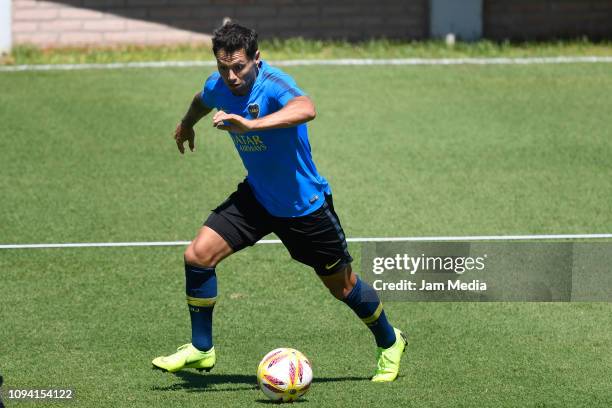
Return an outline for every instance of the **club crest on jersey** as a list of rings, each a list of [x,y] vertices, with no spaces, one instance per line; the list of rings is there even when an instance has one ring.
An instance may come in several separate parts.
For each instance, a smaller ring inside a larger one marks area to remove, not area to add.
[[[258,117],[260,110],[259,106],[257,103],[253,103],[253,104],[248,105],[248,111],[250,115],[254,118],[258,118]]]

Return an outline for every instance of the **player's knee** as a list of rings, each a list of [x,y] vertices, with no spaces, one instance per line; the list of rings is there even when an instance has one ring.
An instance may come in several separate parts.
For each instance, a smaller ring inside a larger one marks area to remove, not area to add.
[[[345,299],[348,294],[351,290],[346,290],[341,286],[329,286],[327,287],[329,291],[336,299],[341,300]]]
[[[352,290],[356,282],[356,276],[352,272],[350,265],[349,264],[346,268],[338,272],[330,279],[324,279],[324,283],[328,290],[336,299],[340,300],[344,300],[349,294]]]
[[[348,296],[352,289],[352,286],[342,285],[336,285],[338,286],[334,286],[328,287],[328,289],[333,296],[337,299],[340,300],[344,300]]]
[[[184,259],[187,264],[198,266],[207,267],[215,267],[219,261],[219,257],[214,254],[210,249],[203,245],[195,245],[192,243],[186,250],[184,254]]]

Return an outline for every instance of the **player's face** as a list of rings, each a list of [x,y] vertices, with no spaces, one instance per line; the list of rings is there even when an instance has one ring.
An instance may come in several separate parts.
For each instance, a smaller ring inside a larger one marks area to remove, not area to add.
[[[246,54],[245,50],[241,49],[230,53],[226,53],[224,49],[220,49],[216,54],[218,70],[225,83],[234,95],[246,95],[250,90],[257,76],[258,71],[259,51],[255,53],[254,59],[250,59]]]

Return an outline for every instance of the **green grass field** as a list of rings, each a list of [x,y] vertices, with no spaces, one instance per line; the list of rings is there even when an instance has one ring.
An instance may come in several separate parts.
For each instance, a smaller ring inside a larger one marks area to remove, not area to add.
[[[284,247],[261,244],[233,256],[218,266],[220,299],[215,312],[215,338],[219,363],[209,375],[189,371],[173,375],[150,370],[150,359],[190,340],[180,247],[134,248],[0,250],[0,371],[7,387],[28,388],[70,387],[76,390],[76,406],[117,407],[156,406],[197,407],[255,406],[267,402],[255,386],[255,369],[260,358],[271,349],[285,345],[303,351],[314,364],[315,381],[302,406],[521,407],[607,407],[612,405],[612,305],[602,303],[386,303],[391,322],[407,331],[411,340],[398,382],[374,385],[368,381],[374,367],[374,344],[369,333],[346,306],[330,297],[310,269],[291,261]],[[287,69],[316,102],[319,117],[310,125],[311,142],[317,167],[331,182],[337,209],[348,237],[515,234],[611,233],[612,159],[612,77],[608,63],[528,66],[383,67],[298,67]],[[189,240],[212,208],[225,198],[245,174],[228,135],[212,128],[209,117],[198,126],[197,152],[180,157],[170,134],[210,69],[132,69],[104,71],[0,73],[0,243],[34,243]],[[350,249],[359,267],[360,245],[351,243]],[[41,403],[5,402],[9,406],[37,406]]]
[[[578,39],[569,41],[512,43],[507,41],[499,42],[484,40],[473,42],[458,42],[452,46],[448,46],[442,41],[437,40],[423,41],[399,41],[384,39],[372,39],[363,42],[329,41],[298,38],[262,40],[260,44],[266,59],[273,60],[285,59],[342,58],[452,58],[463,57],[546,57],[563,55],[568,56],[612,56],[612,42],[591,42],[586,39]],[[51,48],[43,49],[29,45],[16,45],[8,55],[0,55],[0,65],[25,64],[97,63],[124,61],[194,60],[213,59],[210,45],[184,45],[169,46],[144,46],[74,47]]]

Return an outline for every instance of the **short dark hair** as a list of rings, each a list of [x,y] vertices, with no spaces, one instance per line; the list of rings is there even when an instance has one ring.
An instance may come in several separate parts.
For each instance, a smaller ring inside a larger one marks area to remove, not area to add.
[[[217,52],[222,49],[227,53],[231,53],[241,49],[244,49],[248,58],[253,59],[258,48],[257,39],[258,35],[254,30],[233,22],[229,22],[214,31],[212,41],[214,54],[217,55]]]

